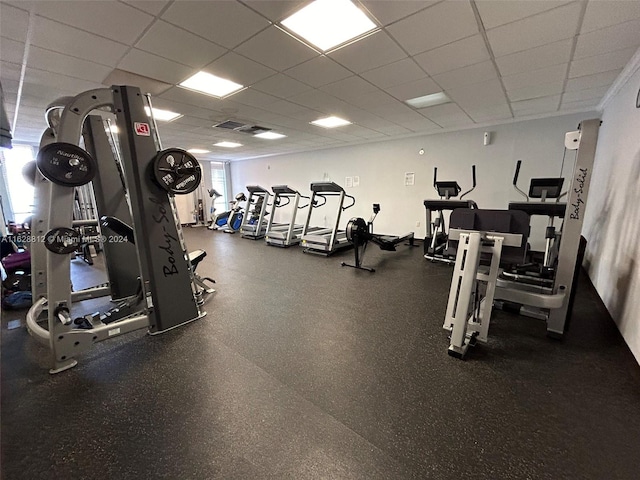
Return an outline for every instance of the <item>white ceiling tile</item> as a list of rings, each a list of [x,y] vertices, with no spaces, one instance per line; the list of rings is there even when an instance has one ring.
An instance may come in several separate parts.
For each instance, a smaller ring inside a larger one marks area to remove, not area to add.
[[[633,56],[637,49],[635,46],[601,55],[586,57],[572,62],[569,73],[569,78],[577,77],[604,72],[624,67]]]
[[[28,29],[29,17],[29,13],[26,11],[0,2],[0,33],[3,37],[12,39],[23,43],[25,42]]]
[[[24,43],[6,38],[0,38],[0,61],[12,63],[17,64],[22,64],[24,53],[25,42]]]
[[[581,90],[566,92],[563,94],[562,98],[564,102],[571,102],[587,100],[595,100],[600,101],[611,87],[608,85],[598,87]]]
[[[543,97],[515,102],[510,103],[515,116],[531,115],[552,112],[558,109],[560,102],[560,95],[552,95],[554,96]]]
[[[36,16],[32,40],[32,44],[54,51],[96,62],[104,65],[115,66],[127,50],[127,46],[59,23],[51,20]]]
[[[400,48],[384,31],[379,31],[371,35],[337,50],[329,54],[329,56],[347,68],[357,73],[372,69],[406,58],[406,54]]]
[[[577,59],[607,53],[629,47],[638,47],[640,44],[640,19],[627,22],[588,33],[579,35],[573,59]]]
[[[276,22],[284,19],[294,13],[303,6],[306,2],[298,0],[250,0],[243,2],[246,4],[271,20],[271,21]]]
[[[310,85],[316,88],[334,82],[352,75],[352,73],[328,57],[322,56],[318,56],[302,64],[287,70],[285,73],[294,78]]]
[[[460,107],[453,103],[450,103],[426,108],[418,110],[424,116],[443,128],[448,128],[456,126],[464,126],[472,124],[474,123],[471,119]]]
[[[192,68],[137,49],[131,49],[119,63],[117,68],[165,82],[175,84],[179,83],[187,78],[192,74],[195,73]]]
[[[268,26],[269,21],[238,2],[226,1],[175,1],[162,15],[163,19],[184,28],[227,48],[233,48]]]
[[[219,110],[222,104],[221,100],[211,96],[199,93],[179,87],[174,87],[159,95],[159,98],[201,109],[201,113],[199,114],[192,112],[189,114],[203,118],[207,118],[209,109]]]
[[[581,33],[585,33],[625,22],[634,19],[640,19],[640,2],[637,0],[617,0],[613,1],[592,1],[588,2],[587,7],[581,29]]]
[[[4,80],[19,81],[21,75],[21,71],[22,65],[20,64],[6,62],[2,61],[0,64],[0,77]],[[3,83],[4,90],[7,91],[7,86]]]
[[[363,109],[367,110],[374,105],[381,105],[397,103],[397,99],[382,91],[378,90],[353,97],[348,102]]]
[[[385,134],[389,136],[393,136],[406,135],[412,133],[412,131],[406,128],[399,125],[392,124],[392,125],[381,127],[378,131]]]
[[[473,109],[466,109],[466,113],[477,123],[483,122],[503,120],[514,118],[508,104],[498,104],[486,107]]]
[[[480,14],[484,27],[488,30],[503,24],[510,23],[557,7],[569,2],[565,1],[554,1],[546,0],[542,1],[520,0],[477,0],[476,5]]]
[[[490,58],[483,39],[480,35],[475,35],[443,46],[418,55],[414,57],[416,61],[428,74],[432,76],[452,70],[481,62]]]
[[[497,104],[507,104],[507,99],[503,91],[502,87],[499,80],[495,79],[484,82],[471,85],[447,90],[447,95],[463,109],[476,109]]]
[[[113,40],[130,45],[134,42],[151,23],[155,17],[120,2],[93,1],[84,2],[80,5],[76,2],[71,1],[65,2],[45,2],[37,2],[36,13],[39,15]],[[114,28],[114,21],[118,23]]]
[[[419,79],[424,77],[425,73],[410,57],[405,59],[362,73],[361,76],[380,88],[384,88],[393,86]]]
[[[398,0],[360,0],[366,9],[372,15],[383,25],[387,25],[400,19],[408,16],[418,11],[438,2],[435,1]]]
[[[536,85],[514,90],[508,92],[508,97],[512,102],[556,95],[562,93],[564,82],[556,82],[552,83],[545,83]]]
[[[572,91],[581,90],[610,85],[614,82],[622,70],[620,69],[574,78],[568,81],[565,89],[567,92]]]
[[[367,106],[366,109],[369,112],[386,119],[388,115],[389,116],[400,114],[404,114],[413,111],[413,109],[404,103],[394,99],[394,101],[390,103],[372,103]]]
[[[249,86],[276,73],[276,71],[255,62],[233,52],[229,52],[205,67],[204,70],[208,72],[233,81],[245,86]]]
[[[312,87],[283,74],[278,74],[254,84],[253,88],[260,91],[283,98],[287,98],[311,89]]]
[[[311,109],[316,109],[321,112],[327,112],[332,109],[332,106],[335,105],[338,99],[327,93],[320,90],[315,89],[295,95],[289,98],[289,101],[302,105]]]
[[[487,61],[483,62],[454,70],[438,75],[433,76],[433,79],[445,90],[464,86],[482,82],[499,77],[492,61]]]
[[[486,32],[493,54],[497,57],[543,45],[574,36],[578,23],[582,6],[580,2],[569,4],[556,9],[501,26]]]
[[[351,98],[357,96],[374,91],[378,91],[378,88],[368,82],[357,76],[353,76],[321,87],[320,89],[336,97],[347,101]]]
[[[401,101],[405,101],[409,99],[443,91],[431,78],[426,77],[421,79],[395,86],[387,88],[386,91]]]
[[[500,71],[503,76],[511,75],[527,71],[533,69],[537,69],[568,62],[570,58],[573,44],[573,39],[566,39],[538,47],[496,58],[496,63]]]
[[[84,91],[103,87],[100,83],[88,81],[45,71],[27,68],[25,76],[25,83],[39,85],[46,85],[50,88],[57,89],[64,92],[67,95],[75,95]],[[52,97],[49,101],[53,101],[56,97]]]
[[[142,10],[155,16],[161,12],[162,10],[171,0],[120,0],[125,3]]]
[[[478,27],[474,13],[468,1],[446,1],[437,4],[387,27],[387,31],[412,55],[426,51],[478,33]]]
[[[267,65],[276,70],[282,71],[304,62],[318,55],[317,53],[291,36],[287,34],[275,27],[271,26],[235,49],[235,51],[262,64]]]
[[[515,90],[544,83],[550,83],[561,82],[565,79],[568,66],[568,64],[561,64],[536,70],[532,70],[512,75],[502,77],[503,83],[507,91]]]
[[[31,46],[29,53],[28,66],[35,68],[61,74],[94,82],[101,83],[112,70],[111,67],[100,65],[96,63],[81,59],[46,50],[36,46]]]
[[[247,88],[237,93],[231,97],[233,101],[250,106],[265,107],[272,103],[278,101],[278,97],[273,96],[256,90],[252,88]]]
[[[594,99],[590,100],[585,100],[570,102],[562,102],[560,109],[561,111],[588,110],[595,109],[599,103],[599,100]]]
[[[136,44],[136,48],[155,54],[176,62],[196,68],[199,68],[211,62],[225,53],[226,49],[182,29],[163,21],[157,21]]]

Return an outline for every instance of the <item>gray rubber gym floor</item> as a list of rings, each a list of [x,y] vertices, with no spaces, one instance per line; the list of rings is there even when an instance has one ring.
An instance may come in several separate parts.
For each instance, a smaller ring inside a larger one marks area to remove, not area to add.
[[[640,369],[588,283],[582,277],[570,331],[563,342],[547,339],[543,322],[498,312],[492,324],[489,344],[476,346],[465,362],[447,356],[447,334],[441,329],[452,267],[425,262],[421,248],[403,247],[393,254],[371,245],[364,262],[377,268],[376,274],[339,267],[340,260],[352,261],[352,251],[328,258],[303,254],[298,248],[280,249],[228,234],[188,228],[185,233],[190,249],[205,248],[209,254],[197,270],[217,279],[217,293],[208,301],[205,319],[154,338],[139,332],[102,343],[79,359],[78,367],[53,377],[47,373],[47,351],[28,336],[23,324],[24,312],[2,312],[2,473],[4,479],[308,479],[419,479],[637,479],[640,447]],[[104,281],[100,271],[74,260],[74,286],[81,288]]]

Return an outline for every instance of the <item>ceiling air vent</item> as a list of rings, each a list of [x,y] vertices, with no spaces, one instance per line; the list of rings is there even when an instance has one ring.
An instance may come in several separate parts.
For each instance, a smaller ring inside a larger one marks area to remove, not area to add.
[[[228,120],[214,125],[214,128],[218,128],[230,130],[233,130],[240,133],[244,133],[252,135],[259,133],[267,132],[271,130],[270,128],[253,125],[248,123],[230,120]]]

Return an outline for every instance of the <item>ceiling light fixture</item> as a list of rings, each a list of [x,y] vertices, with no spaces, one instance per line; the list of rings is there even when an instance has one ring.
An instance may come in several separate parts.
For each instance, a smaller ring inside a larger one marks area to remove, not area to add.
[[[326,128],[333,128],[337,127],[351,124],[352,122],[335,116],[327,117],[315,120],[309,123]]]
[[[164,121],[169,122],[174,120],[183,116],[182,114],[166,110],[158,109],[153,107],[153,116],[156,121]],[[145,106],[144,108],[147,115],[151,117],[151,111],[149,107]]]
[[[215,144],[213,145],[215,146],[229,148],[236,148],[244,145],[235,142],[223,141],[222,141]]]
[[[193,154],[203,154],[210,153],[210,150],[201,149],[195,148],[193,148],[186,151]]]
[[[254,137],[266,139],[278,139],[286,137],[286,135],[274,132],[268,131],[266,132],[259,133],[254,135]]]
[[[366,14],[349,0],[316,0],[281,22],[283,26],[322,50],[326,51],[360,36],[377,28],[376,24],[368,18]]]
[[[227,96],[244,88],[244,86],[234,82],[203,71],[200,71],[181,83],[180,82],[179,86],[205,94],[220,98]]]
[[[415,108],[423,108],[443,104],[451,102],[451,100],[444,92],[436,93],[406,100],[405,103]]]

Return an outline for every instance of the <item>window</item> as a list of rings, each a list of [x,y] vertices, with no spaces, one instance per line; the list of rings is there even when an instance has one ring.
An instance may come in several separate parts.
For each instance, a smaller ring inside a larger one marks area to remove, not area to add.
[[[216,199],[214,206],[217,214],[221,213],[228,209],[228,198],[226,186],[225,164],[218,162],[210,162],[211,164],[212,188],[222,195]]]
[[[12,149],[2,151],[2,171],[5,184],[9,194],[8,205],[4,199],[5,207],[8,206],[10,211],[4,211],[7,216],[6,221],[12,220],[18,224],[24,222],[25,219],[33,214],[34,206],[34,187],[27,182],[22,173],[22,169],[26,164],[34,159],[33,151],[32,147],[23,145],[14,145]]]

